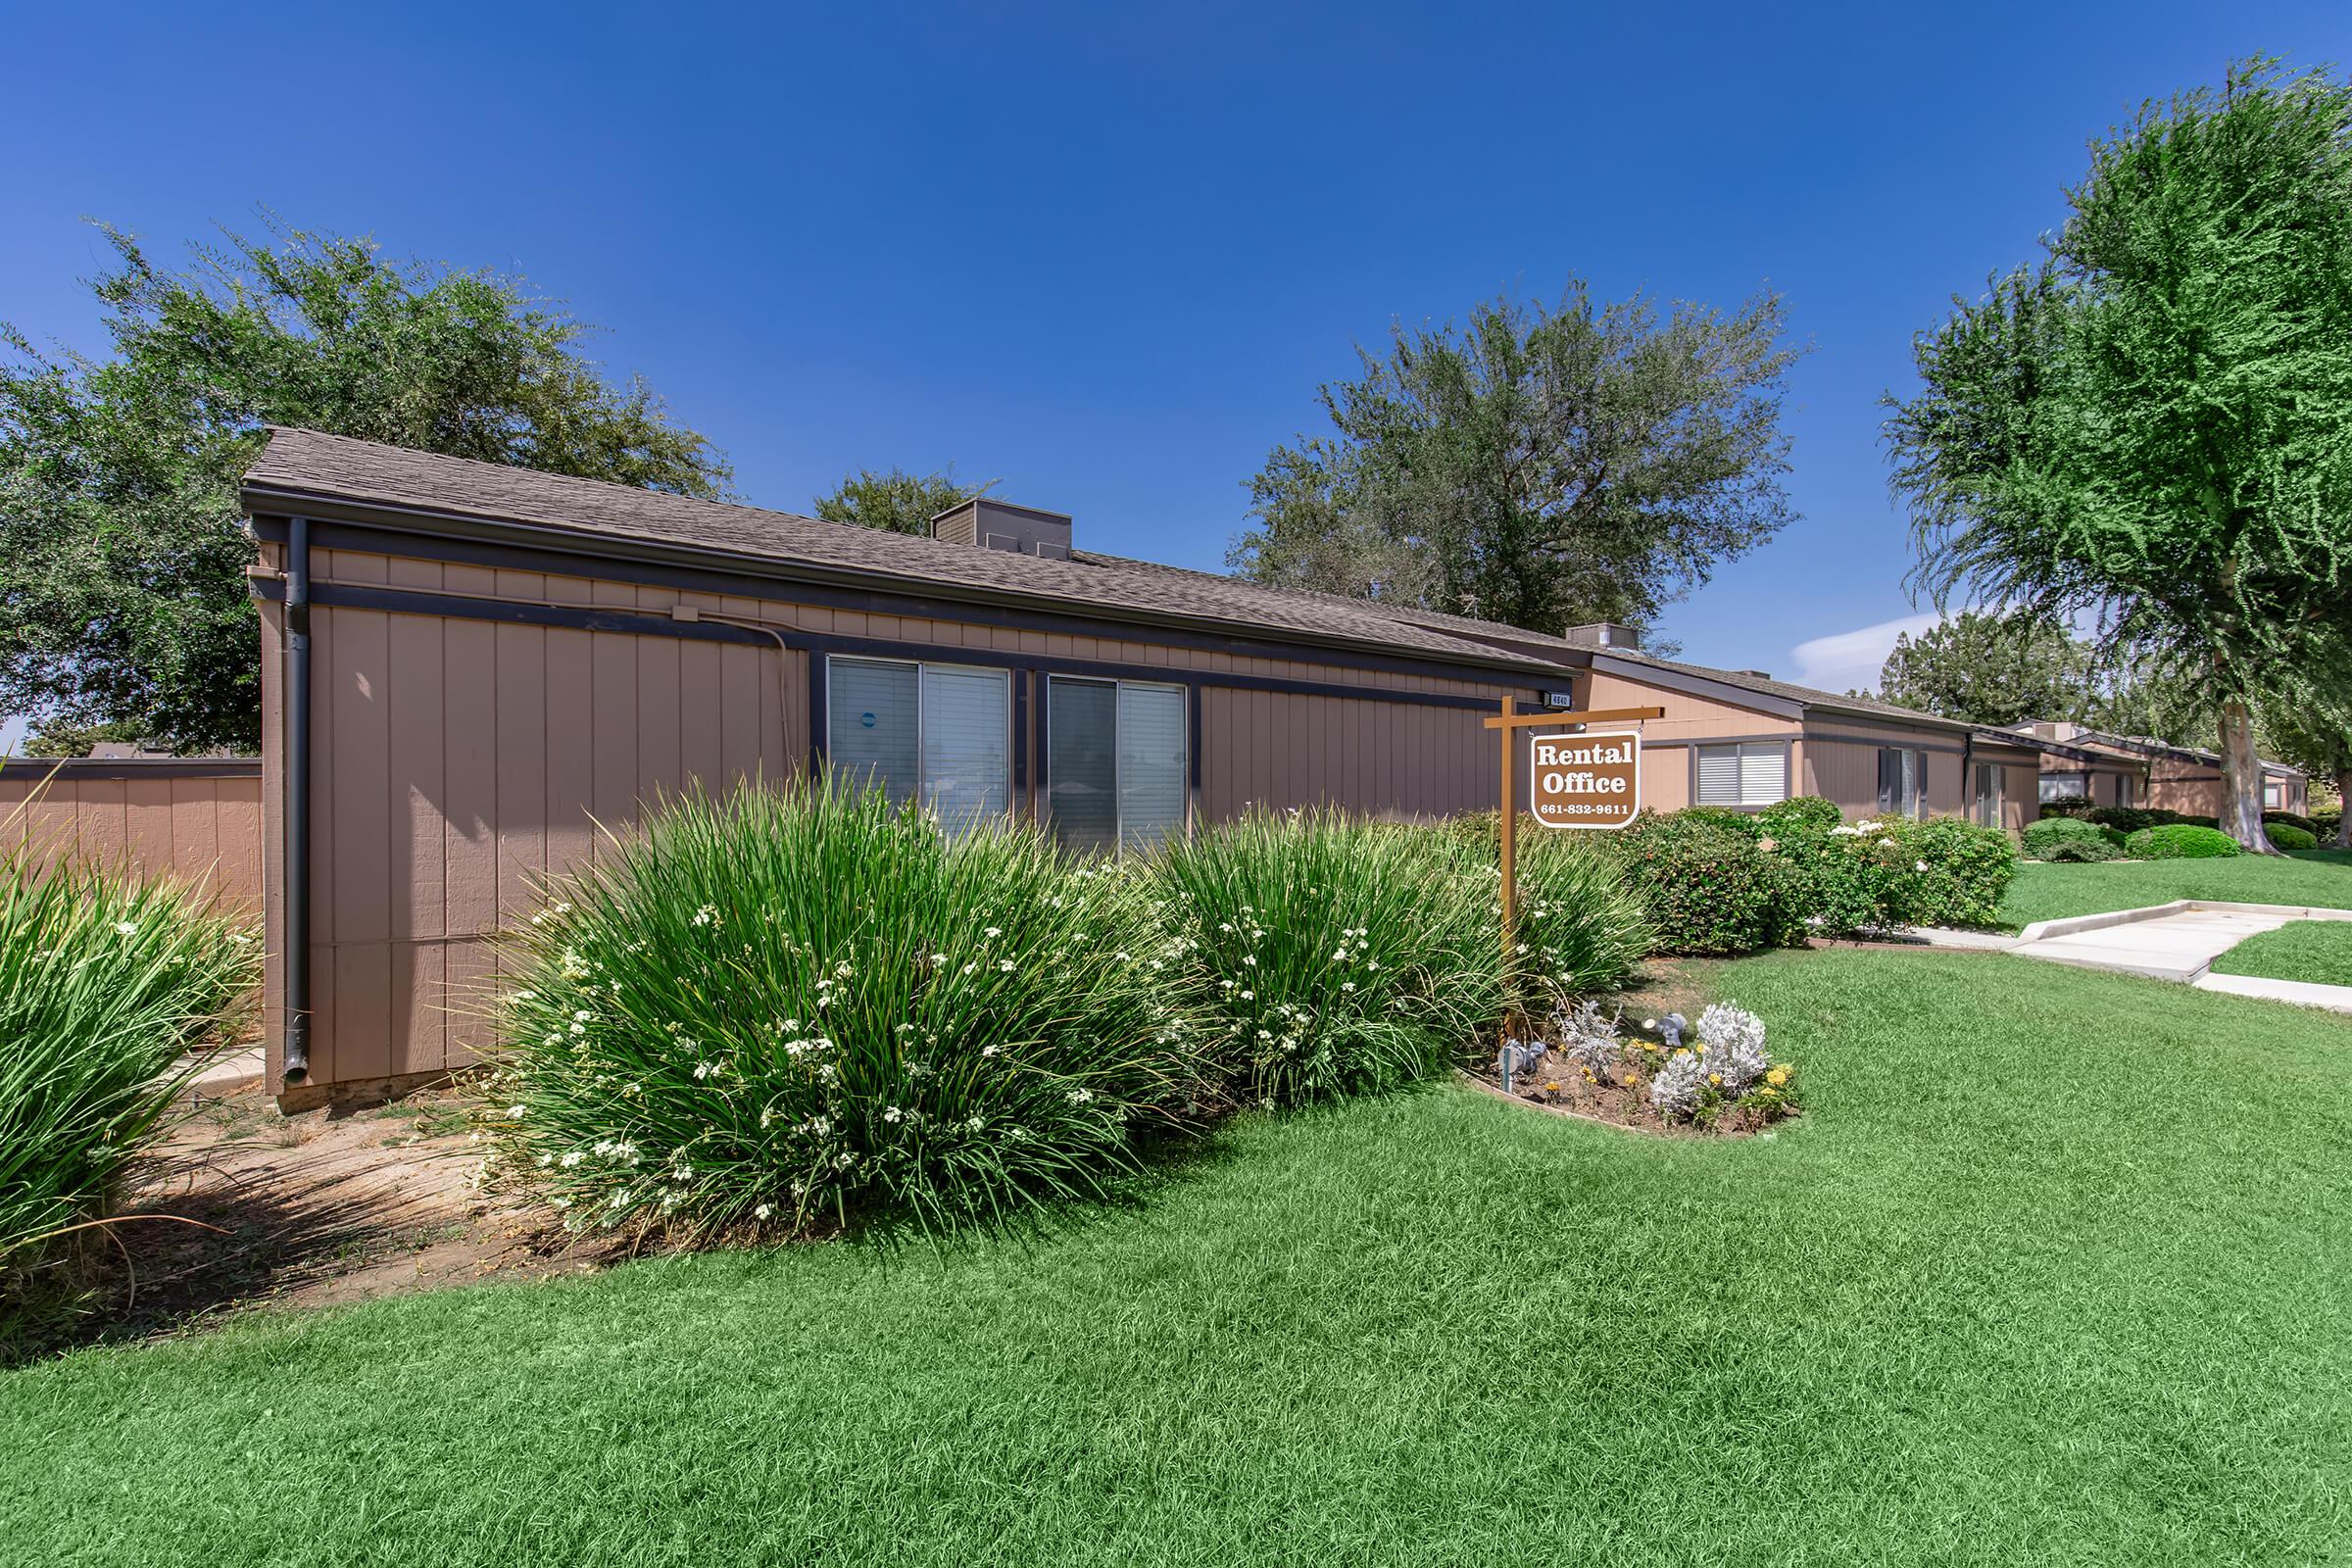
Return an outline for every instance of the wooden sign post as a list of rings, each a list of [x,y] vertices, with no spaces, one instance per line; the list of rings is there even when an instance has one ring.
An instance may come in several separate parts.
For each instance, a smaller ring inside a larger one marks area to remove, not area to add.
[[[1581,747],[1573,767],[1536,768],[1531,781],[1531,803],[1545,825],[1562,828],[1613,828],[1625,826],[1639,810],[1639,731],[1592,733],[1591,725],[1659,719],[1665,710],[1658,707],[1567,712],[1518,713],[1513,697],[1501,698],[1501,713],[1483,720],[1484,727],[1499,731],[1501,743],[1500,821],[1501,953],[1506,977],[1515,956],[1515,841],[1516,815],[1514,738],[1517,731],[1543,726],[1580,725],[1582,733],[1547,738]]]

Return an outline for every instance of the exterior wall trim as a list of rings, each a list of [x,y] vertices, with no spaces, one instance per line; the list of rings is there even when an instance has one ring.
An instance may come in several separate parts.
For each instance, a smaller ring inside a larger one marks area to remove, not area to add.
[[[62,780],[116,780],[206,778],[259,778],[263,769],[260,758],[198,759],[194,758],[149,759],[70,758],[0,760],[0,778],[10,781],[46,779],[53,775]]]

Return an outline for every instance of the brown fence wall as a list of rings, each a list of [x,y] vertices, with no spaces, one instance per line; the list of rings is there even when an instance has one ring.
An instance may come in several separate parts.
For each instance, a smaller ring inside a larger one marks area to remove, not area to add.
[[[254,760],[73,760],[61,762],[22,761],[0,765],[0,842],[30,847],[36,867],[74,859],[142,877],[165,876],[217,892],[226,906],[253,916],[263,907],[262,777]]]
[[[493,933],[531,910],[533,879],[578,866],[596,855],[599,823],[624,833],[657,792],[792,776],[809,757],[811,656],[799,650],[323,605],[313,611],[312,1085],[394,1083],[464,1066],[477,1054],[482,1004],[497,982]],[[1473,709],[1202,686],[1198,813],[1214,820],[1255,804],[1282,807],[1328,800],[1369,810],[1430,816],[1494,805],[1495,744]],[[313,582],[494,600],[663,612],[682,605],[819,635],[908,645],[901,656],[953,662],[958,649],[1016,655],[1081,673],[1089,662],[1490,700],[1527,688],[897,615],[315,548]],[[273,1085],[279,1083],[283,986],[278,900],[271,898],[267,1018]],[[275,748],[280,606],[264,603],[265,733]],[[271,886],[276,887],[278,758],[268,758]],[[1033,753],[1038,682],[1031,681],[1023,748]],[[1030,767],[1027,808],[1035,810],[1038,769]]]

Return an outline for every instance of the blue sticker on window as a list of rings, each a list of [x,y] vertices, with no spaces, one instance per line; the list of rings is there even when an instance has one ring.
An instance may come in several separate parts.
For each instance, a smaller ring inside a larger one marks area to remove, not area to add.
[[[869,729],[875,727],[877,721],[875,712],[870,711],[861,712],[860,720],[861,726]]]

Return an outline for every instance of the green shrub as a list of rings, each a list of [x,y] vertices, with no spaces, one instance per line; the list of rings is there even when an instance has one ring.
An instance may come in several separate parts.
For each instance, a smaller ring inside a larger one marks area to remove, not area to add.
[[[1903,825],[1899,853],[1913,857],[1914,900],[1912,923],[1955,927],[1990,926],[1999,922],[1998,906],[2017,871],[2016,853],[2005,832],[1952,815]]]
[[[2282,822],[2267,827],[2266,832],[2272,844],[2281,851],[2310,851],[2319,847],[2316,834]]]
[[[1514,1006],[1532,1015],[1546,1015],[1574,998],[1621,988],[1636,964],[1655,948],[1658,936],[1642,898],[1629,886],[1623,865],[1594,840],[1607,835],[1592,831],[1538,829],[1539,837],[1519,837],[1516,870],[1520,906],[1517,937],[1529,949],[1515,976]]]
[[[1774,837],[1807,830],[1825,832],[1841,824],[1842,816],[1839,807],[1834,802],[1820,796],[1796,796],[1766,808],[1754,815],[1757,825],[1763,836]]]
[[[2298,813],[2279,810],[2272,810],[2263,812],[2263,820],[2266,825],[2285,825],[2317,837],[2318,827],[2315,818]]]
[[[556,883],[507,956],[520,983],[501,1003],[502,1040],[489,1089],[494,1166],[543,1191],[580,1228],[662,1217],[692,1232],[748,1224],[794,1227],[884,1211],[938,1230],[1064,1197],[1097,1195],[1131,1162],[1135,1131],[1189,1121],[1199,1090],[1188,955],[1161,918],[1142,866],[1071,862],[1030,826],[989,825],[950,841],[927,813],[828,780],[668,803],[590,870]]]
[[[2126,846],[2127,853],[2136,858],[2192,858],[2230,857],[2239,854],[2239,847],[2227,835],[2214,828],[2179,823],[2143,829],[2130,836]]]
[[[2050,850],[2063,843],[2109,845],[2115,843],[2113,832],[2083,818],[2072,816],[2044,816],[2026,826],[2022,835],[2024,852],[2030,858],[2051,859]]]
[[[2039,858],[2051,862],[2100,862],[2122,858],[2123,850],[2104,840],[2080,840],[2071,839],[2060,841],[2049,847]]]
[[[1468,847],[1472,837],[1312,810],[1251,813],[1162,846],[1152,871],[1197,974],[1210,1018],[1202,1045],[1231,1095],[1273,1106],[1393,1088],[1444,1071],[1470,1037],[1499,1017],[1505,996],[1498,961],[1497,870]]]
[[[1604,848],[1621,859],[1657,931],[1658,952],[1698,955],[1742,953],[1773,947],[1803,945],[1806,935],[1806,878],[1788,857],[1765,849],[1751,817],[1703,809],[1662,814],[1644,811],[1629,828],[1605,836]]]
[[[1865,818],[1820,831],[1792,830],[1770,840],[1779,854],[1802,872],[1806,914],[1822,935],[1873,934],[1914,925],[1972,926],[1995,923],[1997,905],[2015,871],[2015,853],[2005,834],[1952,816],[1925,821]]]
[[[20,848],[0,853],[0,1343],[23,1329],[39,1302],[55,1302],[66,1272],[96,1231],[59,1238],[58,1231],[103,1216],[171,1109],[181,1086],[173,1064],[192,1051],[233,1036],[260,977],[260,946],[253,933],[197,893],[169,882],[129,883],[82,866],[37,874]]]

